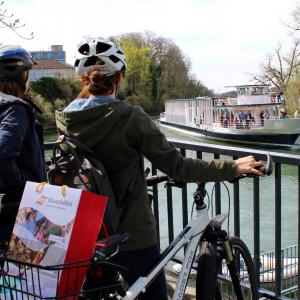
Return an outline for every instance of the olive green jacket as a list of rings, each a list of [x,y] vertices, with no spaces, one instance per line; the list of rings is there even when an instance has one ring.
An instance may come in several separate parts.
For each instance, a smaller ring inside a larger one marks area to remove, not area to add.
[[[76,138],[92,148],[105,167],[113,187],[115,195],[118,201],[126,201],[126,210],[119,227],[119,232],[130,232],[131,238],[123,245],[122,250],[135,250],[153,246],[157,241],[155,222],[151,207],[148,200],[144,172],[143,156],[153,163],[157,168],[171,177],[181,182],[216,181],[231,179],[236,176],[236,165],[234,161],[214,160],[209,162],[183,157],[180,153],[166,138],[151,119],[140,107],[132,106],[125,102],[117,102],[100,105],[77,111],[68,112],[56,111],[56,121],[59,132]]]

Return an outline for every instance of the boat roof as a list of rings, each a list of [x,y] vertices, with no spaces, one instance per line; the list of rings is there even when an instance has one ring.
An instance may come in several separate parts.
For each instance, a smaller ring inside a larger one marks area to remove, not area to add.
[[[180,101],[196,100],[208,100],[212,99],[212,97],[208,97],[208,96],[206,97],[200,97],[190,98],[174,99],[168,99],[163,102]]]
[[[232,105],[220,106],[214,105],[213,108],[216,109],[221,109],[234,108],[238,108],[253,107],[270,106],[281,106],[284,104],[282,103],[257,103],[255,104],[244,104]]]
[[[229,86],[225,86],[226,88],[231,87],[239,88],[246,87],[269,87],[272,85],[268,84],[264,84],[266,85],[260,84],[250,84],[246,85],[241,85]]]

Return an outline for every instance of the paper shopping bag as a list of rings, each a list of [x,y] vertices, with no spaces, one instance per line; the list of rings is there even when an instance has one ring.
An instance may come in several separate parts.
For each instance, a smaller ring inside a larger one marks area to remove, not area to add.
[[[67,265],[75,261],[81,261],[88,260],[92,257],[95,245],[102,222],[107,200],[106,197],[82,190],[45,184],[41,187],[40,183],[27,182],[23,194],[9,246],[10,258],[19,262],[26,262],[26,265],[10,263],[7,272],[15,278],[23,291],[26,284],[26,291],[40,297],[52,297],[79,292],[84,281],[86,268],[72,268],[72,264],[65,269],[57,268],[48,268],[43,266]],[[28,266],[29,264],[39,265],[41,269]]]

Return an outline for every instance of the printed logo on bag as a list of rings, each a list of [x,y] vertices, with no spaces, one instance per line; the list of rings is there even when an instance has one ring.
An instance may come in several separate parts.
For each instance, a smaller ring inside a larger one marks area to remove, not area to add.
[[[40,205],[44,205],[42,204],[47,200],[47,196],[43,195],[41,196],[37,199],[36,203]]]
[[[44,205],[55,207],[62,209],[64,209],[68,207],[72,207],[72,202],[67,200],[63,198],[55,198],[51,196],[43,195],[41,195],[36,201],[37,204],[42,205],[46,204]]]

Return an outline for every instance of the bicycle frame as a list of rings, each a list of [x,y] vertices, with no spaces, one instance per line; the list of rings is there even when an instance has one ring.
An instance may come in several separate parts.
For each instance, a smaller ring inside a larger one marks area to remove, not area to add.
[[[205,229],[210,222],[207,209],[205,208],[200,210],[196,210],[196,215],[170,245],[165,249],[156,265],[144,276],[139,278],[127,291],[125,296],[117,299],[130,300],[135,299],[141,292],[145,292],[147,287],[163,269],[176,253],[182,248],[187,245],[179,276],[174,294],[172,300],[183,300],[184,295],[192,265],[197,249],[197,247]],[[212,221],[217,220],[221,225],[225,220],[228,215],[221,214],[213,218]]]

